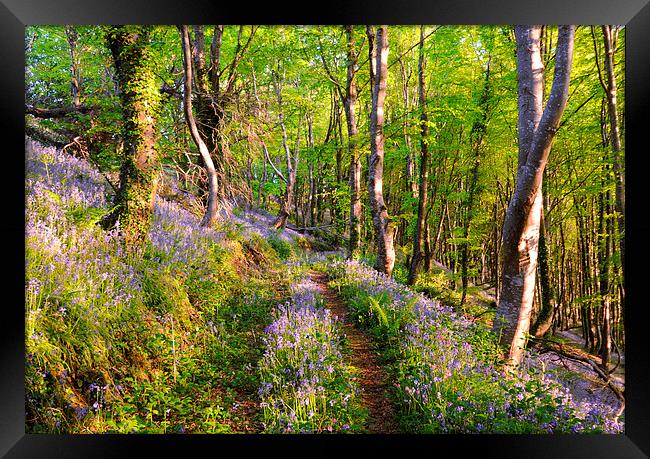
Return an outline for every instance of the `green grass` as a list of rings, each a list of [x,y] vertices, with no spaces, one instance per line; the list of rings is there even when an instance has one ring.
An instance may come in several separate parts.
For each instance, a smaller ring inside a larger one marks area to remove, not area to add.
[[[27,409],[27,432],[76,433],[117,432],[122,433],[231,432],[244,423],[255,424],[256,419],[242,419],[251,415],[238,410],[241,404],[253,400],[259,383],[257,373],[252,370],[261,356],[260,333],[271,320],[270,311],[286,291],[288,279],[274,252],[257,243],[257,250],[265,259],[253,269],[246,261],[246,249],[240,246],[238,251],[213,250],[207,252],[206,261],[213,275],[207,277],[194,268],[183,271],[164,269],[151,258],[142,259],[136,267],[141,283],[141,293],[118,311],[93,317],[86,302],[67,309],[65,315],[56,313],[58,308],[67,303],[64,297],[49,297],[44,304],[41,295],[27,295],[27,334],[39,338],[28,340],[28,363],[26,367]]]

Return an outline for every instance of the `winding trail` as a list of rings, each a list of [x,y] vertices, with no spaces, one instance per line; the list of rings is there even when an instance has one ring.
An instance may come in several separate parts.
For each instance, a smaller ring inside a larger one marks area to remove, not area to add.
[[[361,330],[357,328],[348,316],[346,306],[335,291],[328,286],[328,278],[326,273],[312,271],[309,276],[316,285],[325,303],[325,307],[329,309],[333,315],[338,317],[340,326],[347,338],[350,351],[349,363],[359,371],[357,381],[361,390],[361,405],[368,410],[367,433],[383,434],[399,432],[397,425],[394,406],[387,395],[390,384],[388,376],[380,363],[378,353],[374,350],[371,337]]]

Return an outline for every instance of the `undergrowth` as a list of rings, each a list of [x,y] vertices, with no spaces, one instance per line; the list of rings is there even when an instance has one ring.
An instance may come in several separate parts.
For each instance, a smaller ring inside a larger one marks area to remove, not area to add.
[[[271,307],[286,294],[289,280],[273,246],[262,238],[244,239],[222,229],[199,229],[197,218],[175,204],[157,199],[153,225],[143,258],[134,258],[122,249],[117,231],[104,231],[94,224],[109,210],[111,192],[102,176],[83,161],[37,145],[27,162],[26,255],[26,432],[73,433],[117,432],[124,433],[223,432],[259,430],[260,414],[240,409],[245,404],[253,405],[260,378],[253,369],[262,354],[260,335],[271,319]]]
[[[369,267],[354,261],[332,263],[329,268],[331,286],[337,288],[348,304],[359,325],[373,334],[383,350],[385,358],[390,361],[395,388],[393,396],[400,415],[401,431],[427,433],[521,433],[622,432],[622,423],[605,415],[598,406],[588,407],[574,403],[568,390],[532,366],[511,374],[503,370],[497,337],[483,324],[474,322],[455,312],[452,307],[433,301]]]
[[[364,427],[366,412],[359,407],[359,389],[353,378],[351,370],[344,362],[341,350],[341,334],[336,320],[323,305],[323,300],[315,290],[315,284],[303,278],[292,287],[293,293],[289,302],[279,305],[274,310],[274,321],[266,330],[264,339],[266,350],[259,366],[261,381],[259,392],[264,413],[265,431],[275,433],[360,432]]]

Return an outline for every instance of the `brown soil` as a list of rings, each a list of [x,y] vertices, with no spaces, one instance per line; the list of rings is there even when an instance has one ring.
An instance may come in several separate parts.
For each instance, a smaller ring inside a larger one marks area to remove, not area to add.
[[[311,276],[325,302],[325,307],[340,319],[340,325],[347,338],[349,350],[349,362],[358,372],[357,382],[361,390],[361,405],[368,410],[368,416],[366,429],[368,433],[398,433],[394,407],[387,395],[390,385],[390,381],[379,360],[379,356],[372,344],[372,338],[355,326],[347,314],[347,308],[336,292],[327,285],[327,274],[319,272],[312,272]]]
[[[259,433],[264,431],[264,427],[260,419],[260,414],[259,401],[253,400],[250,394],[246,394],[238,393],[237,401],[238,407],[234,410],[231,409],[232,420],[229,424],[233,432],[252,434]]]

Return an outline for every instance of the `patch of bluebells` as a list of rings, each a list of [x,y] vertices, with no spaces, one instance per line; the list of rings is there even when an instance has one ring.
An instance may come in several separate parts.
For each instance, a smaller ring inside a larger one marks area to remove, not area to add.
[[[578,396],[569,397],[571,405],[575,411],[575,415],[581,420],[581,423],[573,428],[577,432],[590,431],[594,431],[601,429],[606,433],[623,433],[625,429],[625,422],[617,416],[617,410],[620,406],[616,398],[614,403],[604,403],[604,399],[596,393],[590,393],[584,390]],[[544,368],[547,363],[546,356],[541,355],[534,351],[527,351],[522,365],[531,368]],[[544,377],[553,387],[561,387],[563,392],[570,393],[568,386],[576,383],[575,382],[565,381],[560,374],[551,371],[545,372]],[[602,390],[609,390],[605,388]]]
[[[74,217],[89,212],[107,210],[112,190],[104,177],[84,160],[32,142],[26,150],[26,206],[25,210],[26,276],[25,294],[26,306],[26,392],[28,409],[55,430],[61,426],[62,408],[83,407],[87,403],[75,390],[67,369],[72,361],[82,361],[84,365],[98,368],[109,353],[112,330],[121,325],[124,315],[139,296],[140,285],[137,273],[131,264],[124,259],[116,231],[103,231],[93,225],[81,225]],[[71,416],[80,420],[86,414],[76,410]]]
[[[91,341],[138,295],[140,285],[134,268],[124,260],[116,231],[103,231],[96,227],[77,224],[70,211],[107,208],[107,198],[110,194],[110,188],[104,177],[85,162],[55,149],[33,144],[26,159],[26,260],[27,348],[32,348],[33,331],[43,329],[42,322],[56,317],[64,327],[78,322],[74,331],[83,334]]]
[[[508,375],[495,366],[494,344],[485,344],[490,341],[489,333],[482,325],[473,323],[446,307],[418,293],[364,264],[350,260],[331,263],[330,274],[352,305],[367,301],[370,296],[381,303],[387,314],[405,319],[395,331],[396,339],[389,342],[398,348],[399,364],[396,387],[397,396],[403,403],[404,420],[408,427],[423,432],[452,433],[489,433],[622,432],[622,423],[606,416],[607,412],[592,404],[590,412],[574,402],[568,389],[545,375],[531,370]],[[406,307],[408,314],[400,314]]]
[[[263,339],[266,351],[259,364],[261,385],[258,391],[264,415],[266,431],[285,433],[348,432],[355,423],[356,415],[353,407],[357,392],[356,386],[348,369],[344,363],[339,346],[340,336],[336,322],[328,310],[324,308],[313,283],[304,280],[293,285],[291,300],[278,306],[274,311],[274,320],[266,329]]]
[[[70,211],[76,209],[107,209],[112,190],[102,175],[85,161],[71,156],[59,150],[32,142],[26,161],[26,285],[27,304],[32,306],[27,312],[32,315],[42,309],[56,311],[62,319],[75,319],[81,314],[98,330],[106,316],[115,317],[118,310],[137,299],[141,293],[141,278],[134,264],[126,261],[116,230],[104,231],[95,226],[78,225],[70,216]],[[215,247],[224,237],[213,229],[199,227],[199,219],[179,206],[157,197],[151,231],[149,236],[156,259],[164,268],[173,265],[186,271],[191,267],[195,269],[205,267],[206,247]]]
[[[255,235],[267,240],[276,238],[281,241],[289,243],[293,242],[293,240],[301,235],[295,231],[285,228],[279,231],[272,228],[275,217],[261,209],[244,211],[239,215],[229,215],[230,220],[241,227],[242,234],[246,237],[250,238]]]
[[[26,150],[26,207],[25,211],[26,237],[26,353],[29,357],[26,368],[26,389],[29,413],[44,422],[51,418],[50,413],[60,413],[62,406],[78,407],[70,418],[80,421],[89,414],[108,407],[106,400],[97,397],[97,393],[88,393],[91,402],[74,392],[72,380],[60,385],[46,375],[51,371],[54,375],[73,365],[82,365],[84,371],[102,371],[115,356],[114,341],[124,337],[125,324],[133,324],[134,320],[147,320],[143,306],[143,266],[133,261],[123,249],[118,233],[119,227],[108,232],[93,224],[82,224],[78,217],[91,216],[91,221],[109,210],[113,192],[105,177],[85,161],[58,150],[32,142]],[[185,272],[190,271],[207,274],[206,253],[222,241],[222,235],[215,230],[201,228],[197,218],[177,205],[158,198],[155,203],[155,210],[150,236],[150,246],[162,269],[174,267]]]
[[[149,234],[154,259],[163,269],[175,267],[185,271],[189,266],[196,270],[200,270],[206,266],[206,248],[218,249],[220,243],[224,242],[223,234],[212,228],[201,227],[199,219],[190,212],[173,202],[157,197],[155,203],[154,213],[152,221],[152,227]]]

